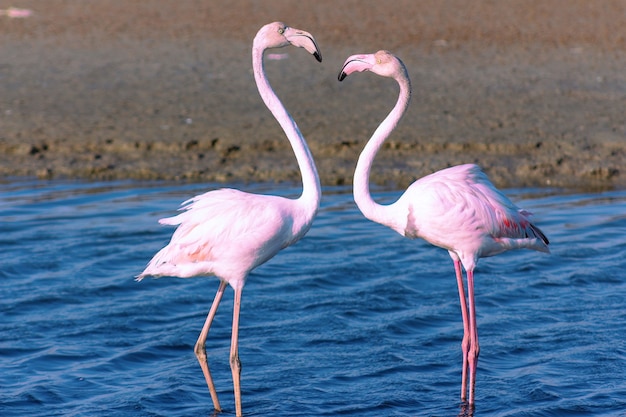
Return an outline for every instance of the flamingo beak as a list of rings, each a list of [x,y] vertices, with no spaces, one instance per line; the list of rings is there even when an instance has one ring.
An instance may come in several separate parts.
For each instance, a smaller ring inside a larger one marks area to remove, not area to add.
[[[297,47],[302,47],[314,56],[318,62],[322,62],[322,56],[320,50],[311,34],[305,31],[289,27],[287,27],[284,35],[287,40],[293,45]]]
[[[370,70],[374,66],[376,62],[375,58],[373,54],[360,54],[350,56],[345,62],[338,76],[338,80],[342,81],[349,75],[355,72],[361,72]]]

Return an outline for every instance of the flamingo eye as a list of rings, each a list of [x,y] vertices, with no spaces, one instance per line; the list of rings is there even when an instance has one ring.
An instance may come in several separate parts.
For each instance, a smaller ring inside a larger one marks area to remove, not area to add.
[[[285,29],[286,28],[281,27],[280,29],[279,27],[278,33],[282,35],[283,33],[284,35]]]

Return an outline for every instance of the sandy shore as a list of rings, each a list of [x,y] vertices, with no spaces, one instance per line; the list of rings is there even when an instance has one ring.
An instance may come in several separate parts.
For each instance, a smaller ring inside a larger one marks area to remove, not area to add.
[[[288,59],[268,61],[267,70],[273,86],[298,123],[313,152],[324,185],[350,184],[357,155],[375,128],[395,103],[397,89],[392,81],[365,73],[339,83],[336,77],[347,55],[388,49],[400,56],[408,67],[415,93],[409,112],[376,159],[372,175],[373,182],[402,187],[421,176],[453,164],[478,162],[499,187],[548,186],[596,189],[626,188],[626,0],[471,1],[312,1],[194,0],[125,2],[117,0],[0,0],[0,10],[12,6],[34,10],[29,18],[0,17],[0,177],[177,179],[193,181],[268,181],[299,180],[298,170],[288,142],[257,94],[250,68],[250,43],[259,26],[277,19],[314,34],[325,58],[321,64],[297,48],[280,50]]]

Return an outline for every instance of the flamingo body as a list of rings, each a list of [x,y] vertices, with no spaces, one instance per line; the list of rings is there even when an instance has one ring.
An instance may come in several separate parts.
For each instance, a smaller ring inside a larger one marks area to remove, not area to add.
[[[473,407],[475,384],[479,347],[475,308],[474,285],[474,270],[479,258],[491,256],[513,249],[528,249],[549,253],[548,239],[529,219],[531,214],[515,205],[491,183],[483,171],[475,164],[460,165],[438,171],[415,181],[396,202],[388,205],[380,205],[373,200],[369,188],[369,176],[374,158],[407,110],[411,96],[411,84],[406,68],[400,59],[387,51],[379,51],[374,54],[362,54],[350,56],[345,62],[338,76],[340,82],[354,72],[369,71],[381,76],[395,79],[400,89],[397,102],[391,111],[377,128],[359,156],[355,171],[353,191],[355,202],[366,218],[389,227],[407,238],[421,238],[448,251],[454,263],[464,328],[462,345],[463,363],[461,398]],[[467,277],[467,296],[461,266],[465,269]]]
[[[182,213],[170,218],[160,219],[159,224],[178,226],[172,237],[171,242],[154,256],[141,276],[175,276],[185,278],[212,275],[222,277],[234,288],[243,286],[250,271],[269,260],[281,250],[299,240],[309,229],[312,222],[309,216],[301,216],[295,200],[271,195],[258,195],[244,192],[234,189],[220,189],[202,194],[183,203]]]
[[[159,220],[161,224],[177,226],[169,243],[154,256],[142,273],[137,276],[138,281],[147,276],[174,276],[186,278],[213,275],[219,278],[220,284],[194,349],[211,395],[215,410],[222,411],[208,365],[205,345],[209,330],[226,287],[230,285],[235,291],[230,356],[237,417],[242,415],[240,378],[241,368],[238,352],[238,339],[239,319],[242,291],[250,271],[270,259],[282,249],[298,241],[309,229],[318,210],[321,198],[321,188],[317,171],[310,151],[297,125],[274,92],[265,74],[263,59],[265,50],[291,45],[304,48],[321,62],[321,54],[314,39],[310,33],[290,27],[280,21],[264,25],[255,36],[252,47],[253,72],[259,93],[264,102],[284,131],[292,147],[302,175],[303,190],[300,197],[293,199],[270,195],[259,195],[232,189],[219,189],[199,195],[183,203],[182,212],[176,216]]]
[[[461,260],[465,269],[472,269],[479,258],[493,256],[508,250],[526,248],[549,253],[544,234],[529,221],[530,213],[517,207],[502,193],[494,187],[479,166],[472,164],[465,164],[441,170],[415,181],[393,205],[399,212],[397,218],[404,220],[391,227],[407,238],[421,238],[434,245],[455,253]]]

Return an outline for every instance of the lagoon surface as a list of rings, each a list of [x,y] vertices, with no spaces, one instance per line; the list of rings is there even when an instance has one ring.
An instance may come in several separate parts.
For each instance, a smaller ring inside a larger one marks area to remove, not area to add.
[[[174,228],[157,225],[157,219],[174,214],[182,200],[222,185],[129,182],[36,181],[20,180],[0,183],[0,416],[212,416],[213,406],[193,348],[218,285],[216,278],[133,280],[155,252],[167,243]],[[321,211],[307,236],[252,273],[243,294],[240,338],[243,408],[246,416],[455,416],[464,413],[459,400],[460,387],[462,323],[452,262],[447,253],[420,240],[410,241],[360,216],[348,187],[325,188]],[[477,379],[475,416],[626,416],[626,191],[580,194],[554,189],[514,189],[505,191],[518,205],[535,213],[535,222],[551,240],[552,255],[522,250],[480,260],[476,273],[477,312],[481,349]],[[235,413],[228,359],[233,293],[228,290],[206,342],[210,365],[226,417]],[[287,184],[233,185],[248,191],[296,197],[300,186]],[[392,202],[401,192],[379,189],[374,193],[380,202]]]

